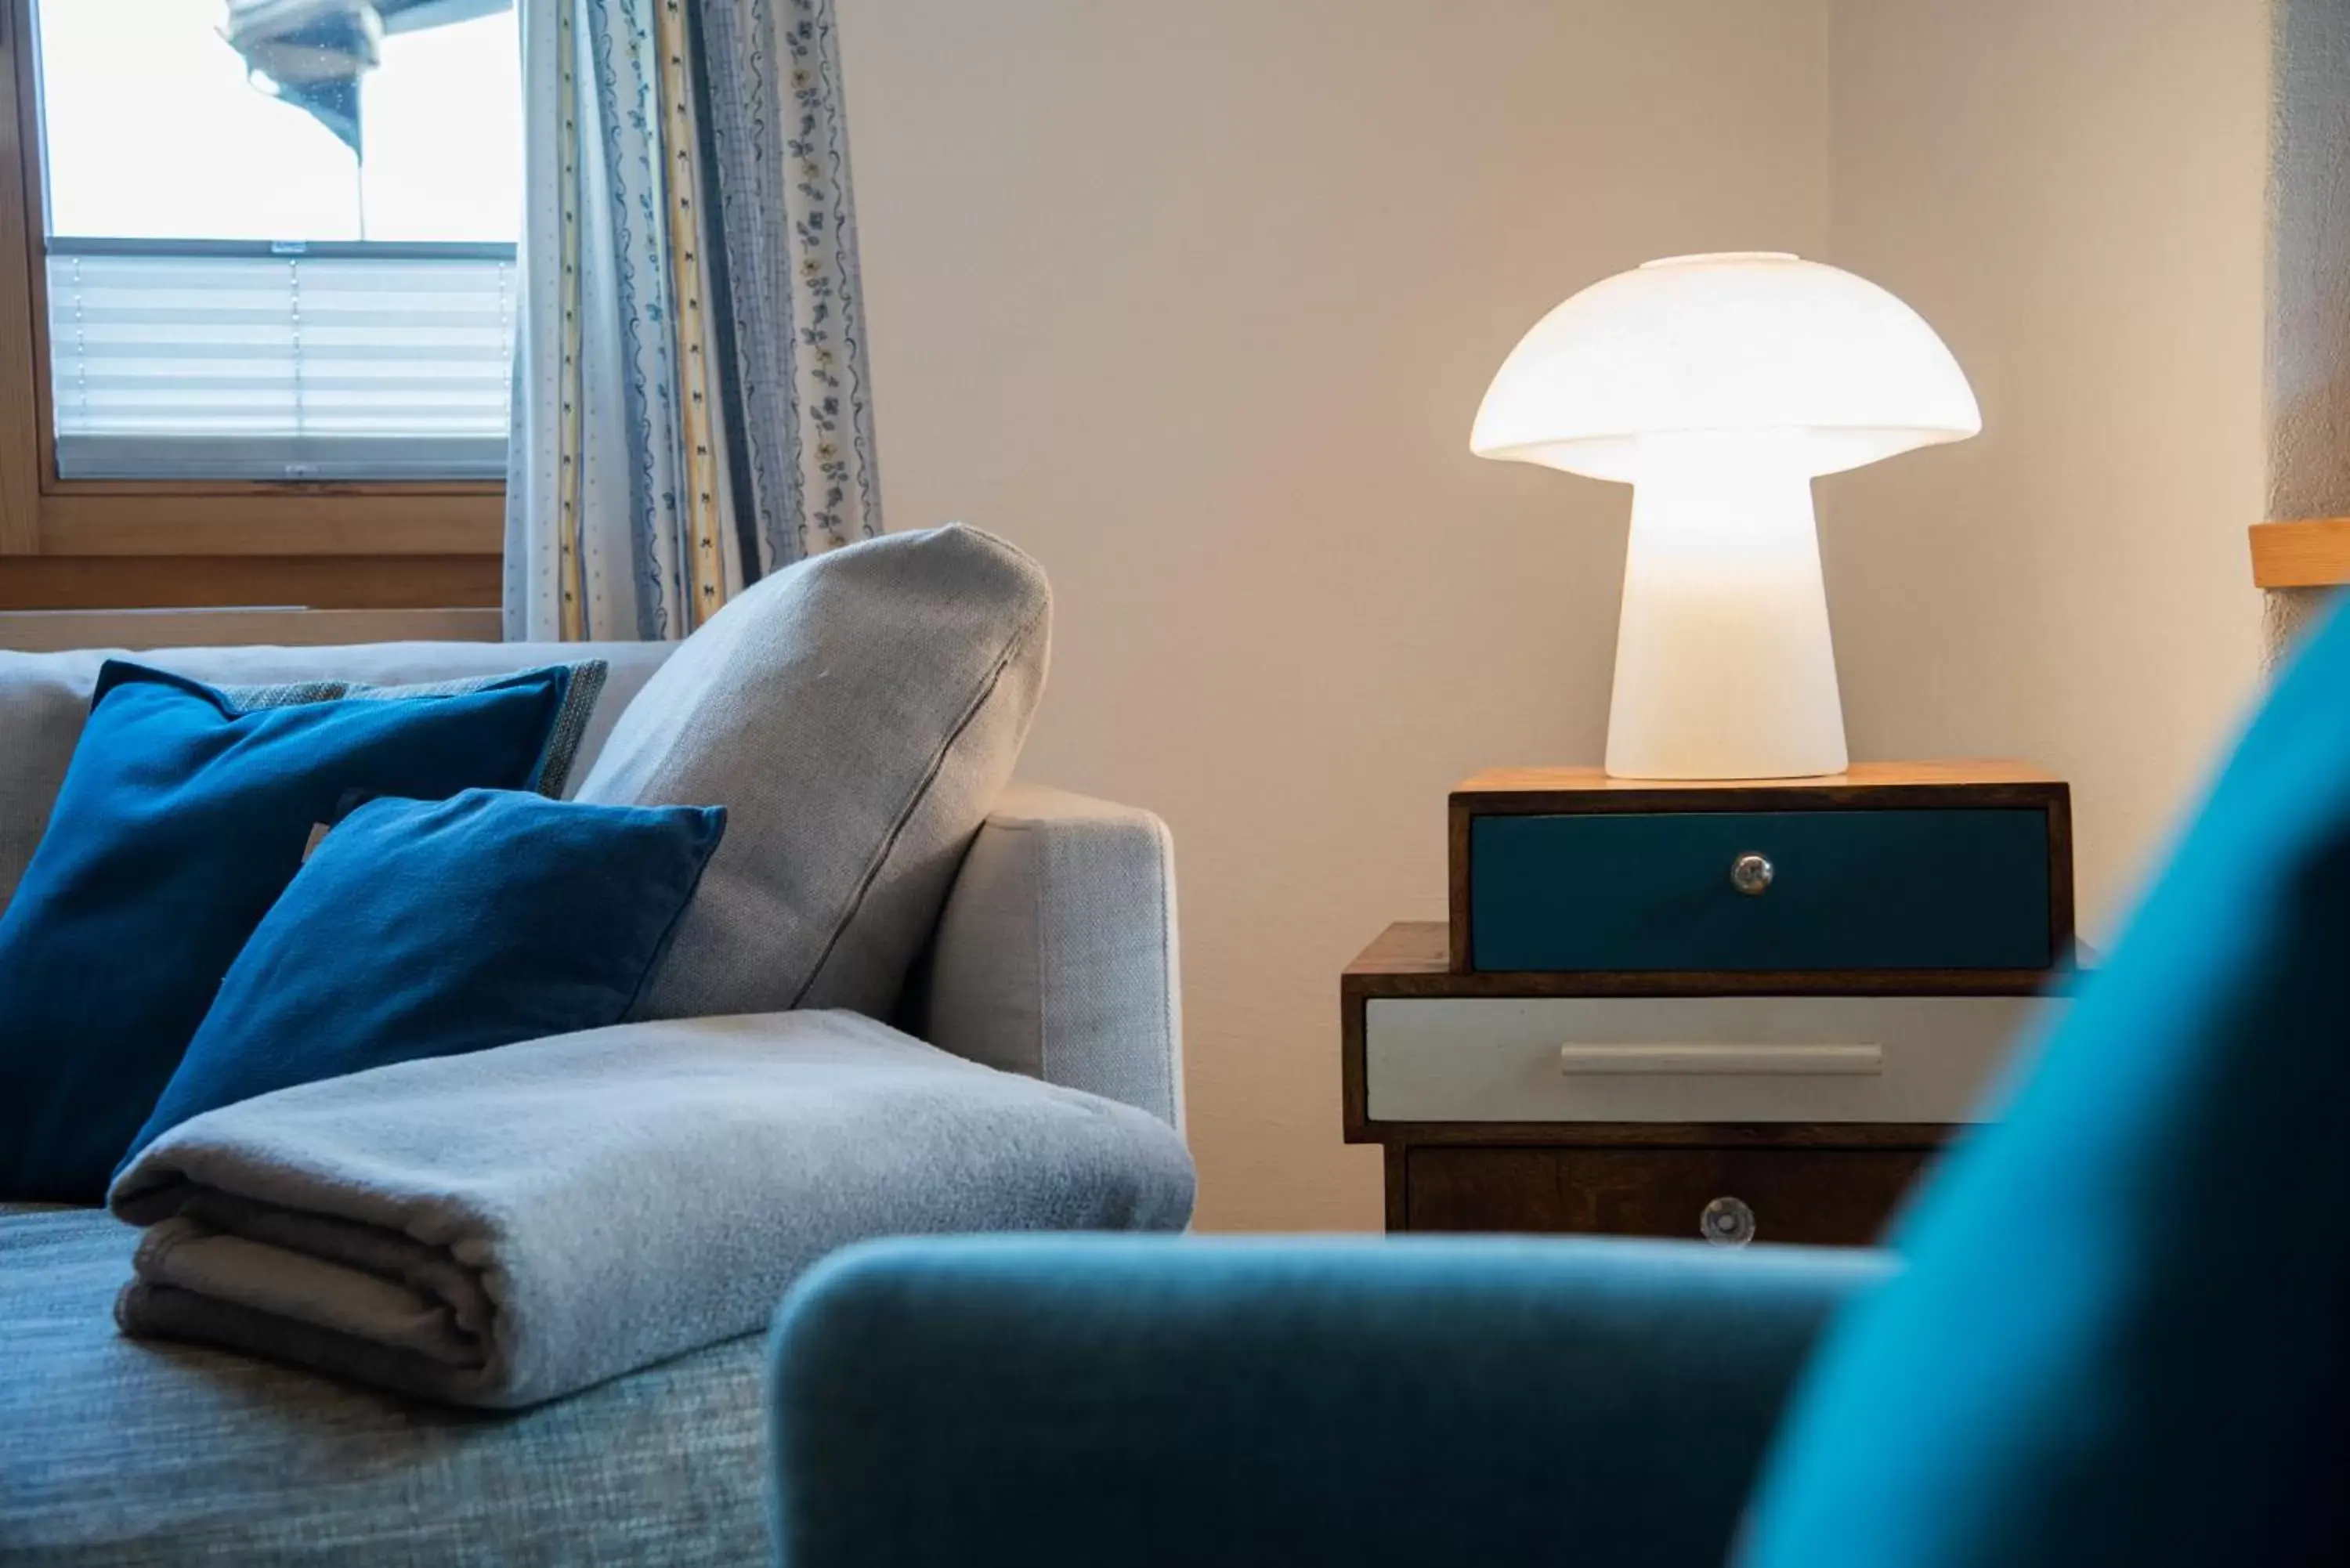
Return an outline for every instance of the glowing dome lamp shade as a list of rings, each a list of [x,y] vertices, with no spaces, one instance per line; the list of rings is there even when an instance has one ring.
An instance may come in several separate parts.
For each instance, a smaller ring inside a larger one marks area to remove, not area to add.
[[[1890,293],[1850,273],[1781,253],[1729,253],[1661,259],[1592,285],[1551,311],[1513,348],[1487,391],[1471,438],[1475,454],[1546,466],[1635,486],[1605,762],[1611,775],[1666,779],[1794,777],[1839,773],[1848,763],[1811,496],[1811,478],[1978,433],[1981,418],[1968,382],[1948,348],[1921,317]]]

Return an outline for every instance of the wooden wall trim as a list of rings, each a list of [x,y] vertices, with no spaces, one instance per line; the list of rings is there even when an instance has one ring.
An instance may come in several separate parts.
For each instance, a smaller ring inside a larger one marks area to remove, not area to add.
[[[102,648],[133,649],[241,645],[331,646],[411,640],[497,641],[502,634],[498,611],[484,609],[317,610],[258,608],[214,610],[0,612],[0,650],[46,652]]]
[[[496,555],[373,556],[0,556],[0,611],[293,606],[321,609],[384,609],[411,607],[495,608],[500,603],[504,564]]]
[[[2249,532],[2251,562],[2255,584],[2263,589],[2326,587],[2350,583],[2350,517],[2269,522],[2252,524]]]
[[[39,541],[46,553],[76,556],[495,556],[503,549],[504,502],[501,493],[473,494],[323,492],[290,493],[264,499],[233,494],[137,495],[53,494],[44,498]]]

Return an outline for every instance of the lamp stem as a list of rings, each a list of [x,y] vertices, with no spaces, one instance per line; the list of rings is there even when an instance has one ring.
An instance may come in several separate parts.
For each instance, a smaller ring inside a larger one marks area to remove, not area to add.
[[[1635,490],[1615,668],[1606,769],[1611,775],[1662,779],[1767,778],[1818,775],[1844,771],[1848,761],[1808,475],[1764,441],[1741,443],[1691,437],[1683,450],[1652,446]]]

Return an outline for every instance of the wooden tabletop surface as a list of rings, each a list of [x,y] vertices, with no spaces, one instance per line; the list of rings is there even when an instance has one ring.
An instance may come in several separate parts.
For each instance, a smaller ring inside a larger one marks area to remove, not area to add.
[[[1454,787],[1454,795],[1586,791],[1632,791],[1933,787],[2059,783],[2055,776],[2026,763],[2002,760],[1950,760],[1854,763],[1843,773],[1806,777],[1750,780],[1659,780],[1614,777],[1597,766],[1497,767],[1482,772]]]

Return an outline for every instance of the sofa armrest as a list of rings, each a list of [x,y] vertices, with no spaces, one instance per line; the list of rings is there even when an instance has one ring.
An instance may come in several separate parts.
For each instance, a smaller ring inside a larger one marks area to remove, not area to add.
[[[1886,1272],[1877,1254],[1760,1247],[1733,1254],[1691,1243],[1585,1240],[1241,1241],[997,1238],[875,1243],[836,1255],[785,1299],[772,1343],[776,1549],[791,1568],[938,1565],[1433,1563],[1719,1564],[1779,1411],[1814,1339],[1837,1303]]]
[[[970,846],[945,905],[924,968],[915,978],[909,1028],[926,1040],[965,1059],[1123,1101],[1181,1127],[1180,992],[1171,841],[1165,825],[1149,812],[1017,783],[1007,791]]]

